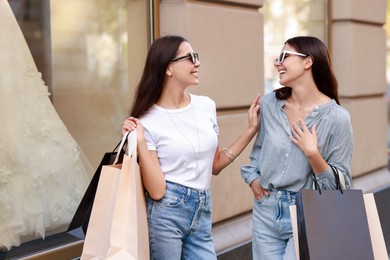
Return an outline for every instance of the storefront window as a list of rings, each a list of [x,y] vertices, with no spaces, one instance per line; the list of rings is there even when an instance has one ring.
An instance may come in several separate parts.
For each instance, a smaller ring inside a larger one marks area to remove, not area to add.
[[[276,71],[273,66],[275,60],[279,54],[284,44],[287,39],[296,36],[304,35],[314,36],[320,39],[326,43],[328,42],[328,0],[264,0],[263,8],[260,9],[264,16],[264,61],[265,83],[265,94],[279,87],[278,76]]]
[[[20,27],[32,53],[35,62],[38,69],[42,74],[42,78],[48,86],[50,92],[52,87],[51,76],[51,62],[50,57],[51,57],[50,34],[50,17],[49,19],[50,9],[49,0],[39,0],[31,1],[15,0],[9,0],[10,7],[14,13]]]
[[[121,138],[121,126],[124,119],[128,116],[134,90],[141,74],[151,39],[150,6],[151,1],[117,0],[8,0],[30,49],[34,60],[49,92],[51,101],[56,111],[90,163],[93,170],[97,168],[104,154],[113,150]],[[48,224],[45,236],[58,233],[67,229],[67,225],[63,225],[54,229]],[[30,236],[22,237],[22,243],[36,238],[35,233]],[[59,172],[54,174],[66,175],[66,172]],[[75,211],[78,204],[72,206]]]

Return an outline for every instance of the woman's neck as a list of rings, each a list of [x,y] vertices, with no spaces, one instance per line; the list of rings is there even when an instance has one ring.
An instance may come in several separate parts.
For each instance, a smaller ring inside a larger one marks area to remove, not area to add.
[[[188,93],[184,91],[176,92],[176,93],[171,91],[166,93],[164,90],[159,99],[156,103],[159,106],[168,109],[178,109],[186,106],[190,103],[191,99]]]
[[[291,95],[288,99],[287,102],[291,103],[298,111],[301,111],[311,107],[320,105],[324,100],[323,101],[324,94],[321,93],[318,89],[314,82],[306,82],[306,84],[304,84],[297,86],[292,87],[292,91]]]

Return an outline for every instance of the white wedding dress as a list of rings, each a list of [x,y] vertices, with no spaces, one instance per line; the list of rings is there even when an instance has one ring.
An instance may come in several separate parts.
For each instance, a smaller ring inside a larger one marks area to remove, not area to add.
[[[56,112],[48,96],[48,91],[37,69],[29,49],[7,0],[0,0],[0,251],[20,245],[22,237],[29,236],[44,237],[46,231],[69,224],[92,176],[92,167]]]

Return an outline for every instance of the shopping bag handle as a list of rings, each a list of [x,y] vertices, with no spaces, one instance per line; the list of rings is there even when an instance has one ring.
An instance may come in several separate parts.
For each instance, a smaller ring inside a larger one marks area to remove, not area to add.
[[[128,133],[127,136],[127,150],[128,156],[137,158],[137,131],[135,128],[134,130]]]
[[[123,150],[123,148],[127,141],[128,137],[131,132],[129,131],[127,132],[123,135],[121,142],[118,144],[117,148],[118,146],[118,151],[121,151]],[[116,155],[115,159],[113,163],[113,165],[117,164],[118,161],[120,156],[120,152],[118,152]]]
[[[343,190],[342,186],[340,182],[340,179],[339,174],[337,170],[334,166],[329,164],[333,172],[336,182],[336,189],[340,191],[343,195]],[[312,172],[313,182],[314,180],[314,185],[315,189],[319,191],[320,195],[321,193],[321,189],[319,185],[316,177],[314,173],[315,172]]]
[[[336,183],[336,187],[343,195],[343,191],[342,186],[340,182],[340,179],[339,174],[335,166],[331,165],[330,166],[331,168],[335,177]]]
[[[126,143],[127,143],[127,155],[131,157],[137,157],[137,132],[135,128],[133,131],[129,131],[124,134],[120,143],[119,146],[118,150],[121,151]],[[118,162],[120,154],[119,152],[118,152],[113,163],[114,166],[117,162]]]

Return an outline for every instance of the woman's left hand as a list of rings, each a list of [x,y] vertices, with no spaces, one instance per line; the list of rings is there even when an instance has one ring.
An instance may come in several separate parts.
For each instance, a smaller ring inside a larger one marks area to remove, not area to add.
[[[313,125],[311,132],[303,121],[304,120],[299,120],[299,123],[293,123],[292,126],[292,136],[290,136],[290,140],[295,144],[299,146],[306,156],[307,157],[309,157],[314,154],[318,152],[318,146],[317,133],[316,131],[317,125]]]
[[[255,134],[256,133],[257,133],[259,125],[259,119],[260,101],[260,94],[257,94],[257,95],[253,101],[252,102],[250,107],[248,111],[248,129]]]

